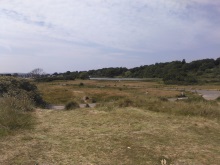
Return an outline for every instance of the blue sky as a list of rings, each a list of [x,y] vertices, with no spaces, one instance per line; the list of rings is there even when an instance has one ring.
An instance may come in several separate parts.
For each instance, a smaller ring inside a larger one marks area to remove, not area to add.
[[[220,0],[112,0],[8,0],[0,0],[0,72],[28,72],[36,68],[42,68],[47,73],[95,69],[107,67],[126,67],[130,68],[142,65],[186,59],[187,63],[193,60],[208,58],[220,58]]]

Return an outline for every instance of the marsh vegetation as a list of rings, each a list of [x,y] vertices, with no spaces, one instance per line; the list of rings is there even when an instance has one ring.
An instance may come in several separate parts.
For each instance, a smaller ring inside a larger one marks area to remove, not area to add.
[[[30,129],[23,129],[7,136],[3,136],[0,140],[0,145],[2,149],[0,151],[0,164],[83,164],[161,164],[161,159],[166,159],[167,164],[218,164],[220,161],[220,137],[220,110],[219,99],[213,100],[205,100],[200,94],[189,91],[198,89],[215,90],[220,90],[220,86],[215,84],[209,84],[185,86],[167,85],[160,81],[107,81],[85,80],[75,80],[73,81],[59,81],[35,83],[44,101],[52,105],[60,105],[65,106],[68,111],[62,110],[50,110],[39,108],[35,109],[31,114],[35,119],[35,125]],[[187,100],[169,101],[169,98],[178,98],[183,96],[188,98]],[[79,104],[95,104],[95,107],[80,107]],[[12,144],[9,142],[17,142]]]

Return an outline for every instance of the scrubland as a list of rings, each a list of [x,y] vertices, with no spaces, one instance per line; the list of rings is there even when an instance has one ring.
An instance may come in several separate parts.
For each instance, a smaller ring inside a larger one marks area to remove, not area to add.
[[[127,81],[104,81],[76,80],[74,81],[57,81],[46,83],[36,83],[40,93],[45,101],[50,104],[57,105],[64,105],[71,101],[79,103],[84,103],[83,97],[88,97],[87,103],[96,103],[96,108],[77,108],[73,110],[52,110],[37,108],[29,114],[34,117],[34,125],[27,129],[16,129],[6,135],[1,136],[0,141],[0,164],[70,164],[132,164],[155,164],[162,165],[161,160],[166,160],[167,165],[173,164],[194,165],[219,164],[220,160],[220,105],[219,99],[212,101],[206,101],[200,96],[183,89],[189,88],[192,89],[213,89],[220,90],[220,86],[211,84],[198,86],[171,86],[165,85],[161,82]],[[169,98],[176,98],[184,96],[189,99],[176,101],[169,101]]]

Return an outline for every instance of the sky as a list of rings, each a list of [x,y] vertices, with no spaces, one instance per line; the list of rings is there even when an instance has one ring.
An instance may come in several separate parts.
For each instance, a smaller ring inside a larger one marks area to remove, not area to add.
[[[162,62],[166,62],[185,59],[188,62],[195,60],[209,58],[216,58],[220,57],[220,0],[36,0],[0,0],[0,73],[25,73],[37,68],[41,68],[47,73],[74,71],[81,71],[93,69],[98,69],[110,67],[125,67],[130,68]]]

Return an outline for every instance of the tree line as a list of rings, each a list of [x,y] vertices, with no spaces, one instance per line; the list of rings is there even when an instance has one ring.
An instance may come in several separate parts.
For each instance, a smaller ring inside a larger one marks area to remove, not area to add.
[[[220,80],[220,58],[215,59],[206,59],[198,60],[187,63],[184,58],[182,61],[176,61],[161,63],[157,63],[150,65],[146,65],[129,69],[125,67],[116,67],[104,68],[95,70],[83,71],[77,72],[79,71],[73,71],[75,72],[68,71],[64,73],[55,73],[51,75],[51,80],[55,79],[72,80],[79,78],[79,79],[100,78],[108,77],[109,78],[147,78],[162,78],[166,84],[190,84],[197,83],[199,79],[206,79],[210,80],[211,79]]]
[[[43,81],[66,80],[84,79],[95,78],[151,78],[159,78],[163,79],[164,83],[169,84],[192,84],[197,83],[202,80],[205,81],[220,81],[220,58],[216,59],[206,59],[198,60],[187,63],[184,58],[182,61],[176,61],[160,63],[156,63],[151,65],[146,65],[133,68],[129,69],[125,67],[116,67],[104,68],[95,70],[83,71],[67,71],[63,73],[58,73],[56,72],[52,74],[43,74],[44,72],[40,69],[36,69],[29,73],[38,81]]]

